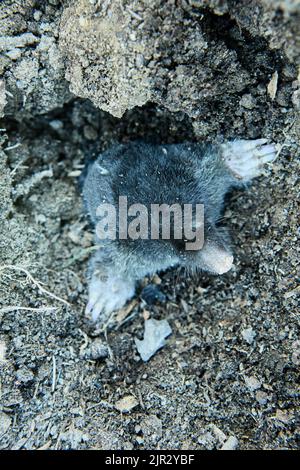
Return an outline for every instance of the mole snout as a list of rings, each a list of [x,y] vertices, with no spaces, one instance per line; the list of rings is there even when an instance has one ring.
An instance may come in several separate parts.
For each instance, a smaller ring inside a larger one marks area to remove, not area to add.
[[[89,297],[86,314],[94,320],[105,320],[110,313],[124,306],[127,301],[134,296],[136,283],[144,277],[175,266],[182,266],[198,272],[204,271],[219,275],[229,272],[234,262],[227,231],[217,225],[224,207],[224,197],[231,188],[241,187],[263,172],[263,167],[275,159],[276,149],[274,144],[269,144],[266,139],[252,140],[236,140],[221,144],[206,144],[190,143],[166,145],[154,145],[138,142],[115,146],[100,155],[96,161],[89,166],[83,185],[84,202],[95,229],[95,241],[100,247],[91,258],[89,266]]]
[[[233,262],[233,255],[223,250],[218,251],[213,247],[208,247],[204,256],[204,263],[206,258],[207,258],[210,269],[213,273],[221,275],[227,272],[232,268]]]

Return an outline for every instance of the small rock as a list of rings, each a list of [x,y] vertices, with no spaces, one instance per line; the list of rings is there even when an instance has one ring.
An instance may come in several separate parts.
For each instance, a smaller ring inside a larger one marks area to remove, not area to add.
[[[145,325],[144,338],[142,341],[136,338],[135,339],[135,343],[138,351],[141,357],[144,362],[148,361],[156,352],[166,344],[165,339],[167,337],[172,333],[171,327],[166,320],[159,321],[154,319],[150,319],[145,321]]]
[[[81,357],[85,359],[95,360],[102,359],[108,357],[108,347],[100,340],[102,339],[95,339],[87,349],[82,352]]]
[[[0,437],[4,435],[6,433],[10,426],[12,421],[10,417],[6,414],[2,412],[0,412]]]
[[[136,57],[136,66],[137,68],[141,68],[144,65],[145,61],[144,56],[142,54],[138,54]]]
[[[0,363],[6,361],[6,346],[5,342],[1,340],[0,343]]]
[[[16,48],[14,48],[6,52],[6,56],[10,58],[12,60],[16,60],[20,58],[22,54],[21,50]]]
[[[236,437],[234,436],[230,436],[226,441],[221,448],[221,450],[236,450],[237,448],[239,443]]]
[[[212,450],[216,447],[217,443],[216,437],[210,432],[208,431],[204,432],[203,430],[201,434],[198,438],[198,443],[203,446],[206,450]]]
[[[226,442],[226,437],[225,433],[214,424],[212,424],[211,423],[210,428],[219,442],[221,444],[223,444],[225,440]]]
[[[278,73],[276,70],[273,74],[271,79],[267,87],[267,91],[269,96],[270,96],[271,100],[274,100],[276,96],[278,83]]]
[[[256,334],[254,330],[250,327],[249,328],[243,329],[241,333],[243,338],[248,344],[252,344],[253,343],[256,336]]]
[[[276,411],[276,415],[272,417],[272,418],[285,424],[287,424],[294,418],[286,411],[282,411],[284,410],[277,409]]]
[[[42,12],[38,10],[35,10],[33,16],[35,21],[39,21],[42,15]]]
[[[82,442],[86,442],[89,440],[89,436],[82,431],[78,429],[77,429],[72,426],[69,430],[61,434],[61,440],[69,445],[71,449],[77,449]]]
[[[294,106],[296,109],[300,109],[300,89],[299,89],[295,91],[292,96],[292,102]]]
[[[256,377],[252,376],[248,377],[246,376],[244,377],[245,383],[248,389],[252,392],[257,390],[261,387],[261,383]]]
[[[269,398],[268,394],[266,392],[258,390],[255,396],[255,397],[257,401],[260,405],[265,405],[267,402]]]
[[[17,380],[21,383],[27,383],[33,380],[34,378],[34,374],[28,368],[24,367],[18,370],[17,369],[16,376]]]
[[[297,366],[299,366],[300,364],[300,340],[297,340],[293,342],[292,347],[293,350],[292,355],[292,362]]]
[[[256,105],[256,103],[255,98],[251,97],[253,96],[249,94],[244,94],[246,95],[243,95],[240,101],[240,105],[245,108],[250,110],[254,108]]]
[[[152,282],[157,285],[160,285],[162,282],[161,278],[156,274],[155,274],[152,279]]]
[[[152,444],[156,444],[162,436],[162,421],[155,415],[150,415],[148,416],[142,420],[141,424],[141,428],[144,438],[145,438],[151,442]]]
[[[115,408],[122,413],[126,413],[129,412],[139,404],[139,403],[135,397],[131,395],[127,395],[122,398],[115,403]]]
[[[49,122],[49,124],[53,130],[57,131],[61,131],[62,130],[64,125],[62,121],[58,119],[54,119]]]
[[[4,80],[0,80],[0,118],[4,116],[4,109],[7,103],[6,96],[5,88],[5,84]]]

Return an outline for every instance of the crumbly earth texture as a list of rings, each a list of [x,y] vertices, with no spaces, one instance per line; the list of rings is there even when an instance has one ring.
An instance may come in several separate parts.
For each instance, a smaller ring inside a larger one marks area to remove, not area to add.
[[[209,0],[153,1],[16,1],[4,0],[0,6],[0,143],[0,449],[219,449],[223,446],[242,449],[299,449],[299,376],[300,354],[299,321],[299,189],[300,87],[297,1],[248,0],[244,2]],[[143,281],[138,293],[152,281],[166,296],[166,300],[147,306],[138,295],[100,331],[85,322],[84,311],[87,300],[86,267],[94,248],[92,231],[83,210],[78,179],[86,160],[115,143],[138,139],[159,143],[232,139],[256,139],[262,137],[281,144],[282,148],[271,168],[245,191],[234,191],[228,199],[222,222],[230,228],[235,257],[233,270],[221,276],[195,275],[173,270]],[[167,319],[173,331],[166,344],[147,364],[137,354],[134,338],[142,339],[144,319]],[[101,37],[106,48],[94,48]]]

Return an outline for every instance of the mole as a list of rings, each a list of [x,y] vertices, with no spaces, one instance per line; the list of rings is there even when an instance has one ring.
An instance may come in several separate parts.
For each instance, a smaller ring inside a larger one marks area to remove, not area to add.
[[[254,140],[234,140],[223,143],[187,143],[160,145],[138,142],[116,145],[99,155],[97,159],[88,165],[83,184],[83,196],[85,207],[95,228],[95,240],[97,249],[90,260],[88,269],[89,289],[86,315],[94,321],[103,321],[113,312],[121,308],[134,296],[137,282],[146,276],[177,266],[184,267],[193,272],[205,271],[219,276],[229,271],[233,265],[233,256],[227,229],[219,225],[224,207],[224,197],[232,188],[245,187],[256,177],[262,174],[264,165],[272,162],[276,156],[276,145],[263,138]],[[189,231],[194,237],[194,245],[183,229],[183,224],[187,220],[190,224]],[[154,221],[148,222],[156,208],[156,217]],[[164,229],[168,236],[161,236]],[[183,216],[179,221],[178,214]]]

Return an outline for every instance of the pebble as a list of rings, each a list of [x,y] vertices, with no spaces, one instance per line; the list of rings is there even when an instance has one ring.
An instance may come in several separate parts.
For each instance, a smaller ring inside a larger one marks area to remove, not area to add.
[[[202,433],[200,437],[198,437],[198,443],[203,446],[206,450],[212,450],[215,448],[216,444],[216,440],[214,435],[210,432],[204,432],[206,433]]]
[[[55,119],[51,121],[50,120],[49,124],[52,129],[56,131],[61,131],[63,129],[64,125],[62,121],[58,119]]]
[[[5,362],[6,358],[6,346],[5,342],[1,340],[0,343],[0,363],[3,362]]]
[[[81,355],[84,359],[96,360],[101,359],[108,357],[108,349],[106,345],[99,339],[95,339],[91,344]]]
[[[237,448],[239,443],[237,438],[234,436],[230,436],[226,441],[221,448],[221,450],[236,450]]]
[[[255,397],[257,401],[260,405],[265,405],[267,402],[269,398],[268,394],[266,392],[258,390],[256,393]]]
[[[20,58],[22,54],[21,50],[16,48],[14,48],[6,52],[6,56],[10,58],[12,60],[16,60]]]
[[[241,333],[243,338],[248,344],[252,344],[254,341],[256,336],[256,332],[251,328],[253,327],[248,327],[250,328],[243,329]]]
[[[30,370],[25,367],[24,367],[17,370],[16,375],[17,380],[21,383],[27,383],[33,380],[34,378],[34,374]]]
[[[144,64],[145,60],[144,61],[144,56],[142,54],[138,54],[136,57],[136,66],[137,68],[141,68]]]
[[[115,408],[122,413],[126,413],[129,412],[139,404],[138,400],[132,395],[127,395],[122,398],[115,403]]]
[[[162,430],[162,421],[156,415],[152,414],[144,418],[141,422],[141,430],[144,437],[147,437],[147,439],[150,439],[153,444],[155,444],[161,439],[163,431]]]
[[[219,442],[222,444],[226,441],[226,436],[224,432],[214,424],[212,424],[211,423],[210,428]]]
[[[252,392],[257,390],[261,387],[261,383],[256,377],[252,376],[248,377],[246,376],[244,377],[245,383],[248,389]]]
[[[300,364],[300,340],[297,340],[293,342],[292,347],[293,350],[292,355],[292,361],[294,365],[299,366]]]
[[[141,357],[144,362],[148,361],[154,354],[166,344],[165,338],[169,336],[172,332],[171,328],[169,324],[166,320],[160,320],[150,319],[145,321],[144,339],[142,340],[135,338],[135,343],[138,351]]]
[[[0,412],[0,437],[4,435],[7,431],[11,425],[12,420],[11,419],[8,415],[2,412]]]
[[[244,94],[246,95],[243,95],[240,101],[240,105],[245,108],[250,110],[254,108],[256,105],[256,103],[255,98],[251,97],[253,96],[249,94]]]
[[[276,70],[273,74],[271,79],[267,87],[267,90],[268,94],[272,101],[275,99],[277,91],[278,83],[278,73]]]

